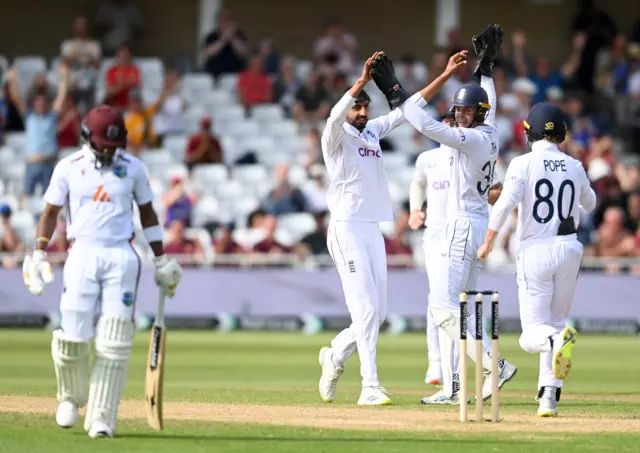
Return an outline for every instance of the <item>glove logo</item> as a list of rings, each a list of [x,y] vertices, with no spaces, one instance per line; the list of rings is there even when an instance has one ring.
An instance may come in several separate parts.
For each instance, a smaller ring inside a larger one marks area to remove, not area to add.
[[[123,295],[123,300],[122,298],[123,304],[127,307],[128,307],[132,305],[134,300],[134,296],[132,292],[124,292]]]

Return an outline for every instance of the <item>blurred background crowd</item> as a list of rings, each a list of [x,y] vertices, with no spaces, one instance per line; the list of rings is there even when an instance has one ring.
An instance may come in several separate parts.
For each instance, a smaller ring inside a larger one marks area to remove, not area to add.
[[[95,103],[106,103],[123,110],[128,131],[128,151],[140,157],[148,166],[158,211],[166,229],[166,251],[179,256],[185,265],[247,266],[330,265],[326,245],[326,177],[319,138],[331,107],[358,76],[364,58],[375,50],[361,47],[350,16],[325,18],[324,28],[304,55],[284,54],[275,40],[256,34],[237,19],[232,2],[216,11],[213,28],[200,43],[200,58],[174,58],[169,62],[153,56],[136,54],[137,44],[153,24],[154,16],[146,17],[132,0],[102,0],[93,15],[69,18],[68,39],[61,40],[58,55],[14,55],[8,42],[0,43],[0,75],[3,87],[0,100],[0,247],[4,267],[19,266],[24,251],[32,246],[36,221],[42,209],[42,196],[57,160],[78,148],[82,117]],[[498,98],[497,118],[501,145],[497,176],[502,177],[512,157],[528,151],[522,123],[531,104],[545,100],[557,104],[565,112],[570,134],[562,149],[583,162],[599,200],[596,211],[581,218],[579,236],[585,247],[585,258],[623,258],[627,260],[594,260],[597,269],[609,272],[639,272],[631,260],[640,256],[640,17],[627,29],[618,26],[603,3],[575,2],[574,16],[554,38],[565,41],[568,52],[557,62],[534,50],[524,30],[508,27],[494,75]],[[437,146],[405,124],[381,142],[397,219],[382,226],[391,267],[422,266],[421,234],[408,230],[408,192],[414,161],[420,152]],[[468,46],[473,30],[451,28],[444,45],[436,46],[426,60],[410,53],[391,55],[406,91],[416,91],[442,72],[450,54]],[[445,112],[456,88],[472,80],[473,61],[446,85],[426,109],[437,119]],[[510,265],[517,249],[514,215],[501,231],[501,249],[492,255],[490,266]],[[64,236],[65,218],[61,217],[50,252],[57,252],[61,264],[68,246]],[[367,87],[372,101],[371,118],[388,112],[386,101],[374,86]],[[140,253],[149,254],[142,243],[137,242]]]

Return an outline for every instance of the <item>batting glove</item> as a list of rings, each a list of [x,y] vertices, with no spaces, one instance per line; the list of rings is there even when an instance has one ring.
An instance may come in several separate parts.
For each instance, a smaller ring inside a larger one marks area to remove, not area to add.
[[[173,259],[168,259],[166,255],[162,255],[154,258],[155,272],[155,283],[168,297],[172,297],[175,295],[176,289],[183,276],[183,271],[180,265]]]
[[[46,286],[54,281],[54,274],[51,266],[46,260],[46,252],[41,250],[35,250],[31,256],[27,255],[24,260],[23,265],[23,278],[25,284],[31,293],[38,296],[42,295]]]

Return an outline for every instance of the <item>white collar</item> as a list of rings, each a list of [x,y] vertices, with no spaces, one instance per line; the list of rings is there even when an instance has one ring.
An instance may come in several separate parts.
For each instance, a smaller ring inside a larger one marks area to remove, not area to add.
[[[535,142],[534,142],[531,147],[532,152],[533,151],[553,151],[562,152],[558,147],[557,145],[547,140],[540,140]]]

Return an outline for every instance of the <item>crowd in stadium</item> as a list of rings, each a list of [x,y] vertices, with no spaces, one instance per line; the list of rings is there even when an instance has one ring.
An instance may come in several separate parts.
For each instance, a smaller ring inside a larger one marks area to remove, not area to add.
[[[326,255],[326,202],[324,198],[325,176],[319,137],[332,104],[344,93],[360,70],[362,57],[373,49],[359,49],[357,36],[349,32],[349,24],[328,19],[325,32],[317,38],[307,60],[280,54],[271,40],[252,41],[252,33],[235,20],[231,9],[220,10],[216,27],[202,43],[203,62],[199,71],[185,72],[153,58],[140,58],[135,55],[136,39],[142,32],[140,14],[130,2],[123,11],[107,0],[95,18],[75,17],[69,39],[60,44],[60,55],[49,62],[39,57],[0,58],[3,85],[0,115],[0,209],[2,218],[0,252],[6,252],[1,264],[7,268],[21,264],[17,254],[32,246],[35,222],[42,207],[41,197],[58,158],[78,147],[82,116],[95,103],[107,103],[123,110],[128,131],[128,151],[142,158],[148,167],[166,232],[167,253],[189,256],[194,265],[210,262],[216,255],[250,253],[256,255],[291,255],[300,262],[310,255]],[[561,65],[555,66],[544,56],[530,53],[524,31],[508,30],[494,74],[498,97],[498,120],[501,146],[498,175],[502,177],[511,158],[528,150],[522,123],[532,103],[546,100],[559,105],[565,113],[570,135],[563,149],[583,162],[600,200],[594,215],[581,218],[580,235],[588,257],[638,257],[640,251],[640,19],[634,30],[621,30],[603,10],[578,11],[570,26],[573,37],[570,51]],[[397,221],[382,226],[389,255],[411,257],[420,262],[420,234],[408,230],[408,192],[414,161],[420,152],[436,146],[406,124],[382,141]],[[435,50],[427,63],[408,55],[392,55],[405,90],[413,92],[441,73],[450,54],[468,46],[457,30],[450,30],[448,46]],[[439,119],[457,87],[471,79],[472,63],[451,80],[427,109]],[[492,258],[497,264],[512,261],[516,248],[514,216],[501,233],[502,252]],[[389,111],[383,96],[371,85],[372,117]],[[51,251],[65,252],[67,247],[62,217]],[[114,31],[109,26],[124,16],[128,19]]]

